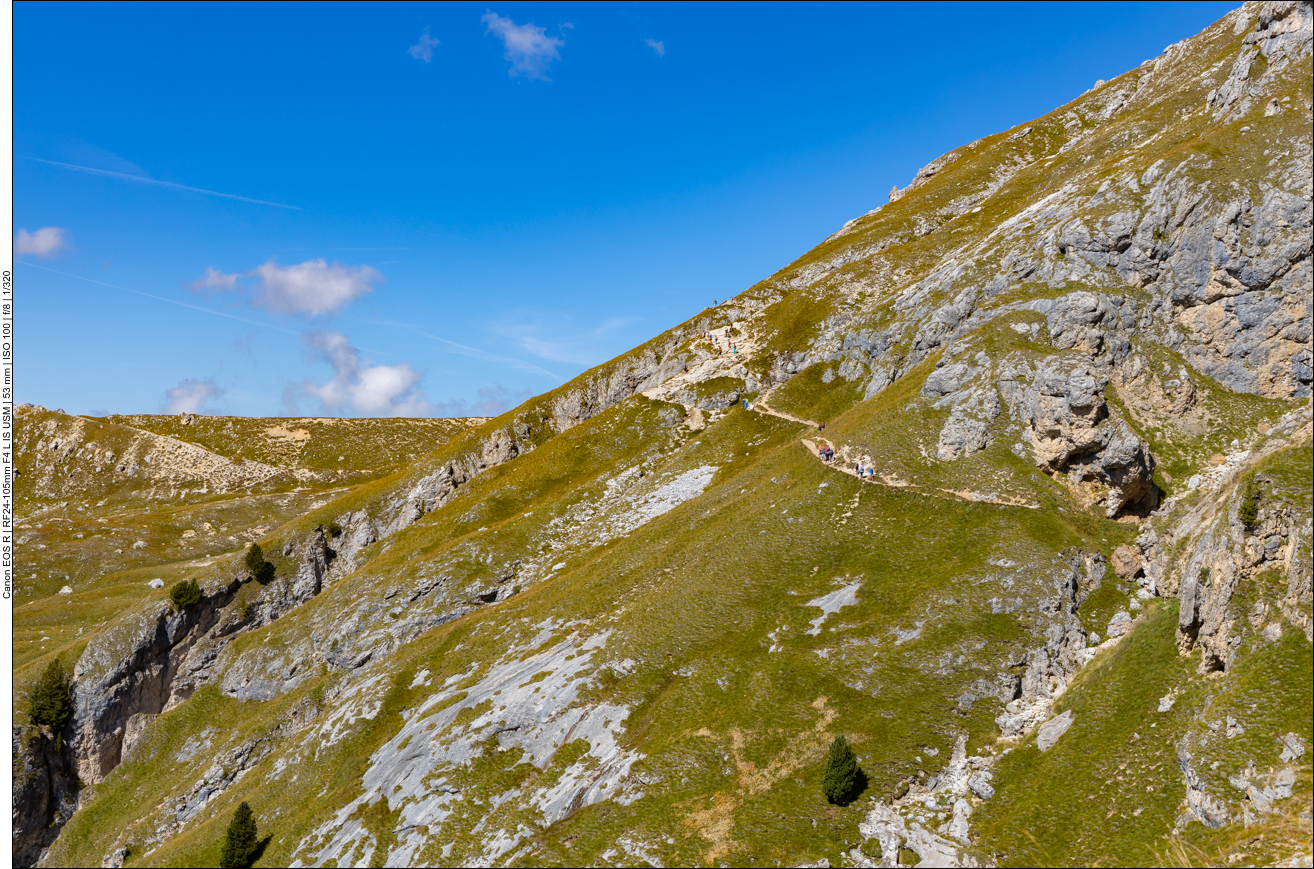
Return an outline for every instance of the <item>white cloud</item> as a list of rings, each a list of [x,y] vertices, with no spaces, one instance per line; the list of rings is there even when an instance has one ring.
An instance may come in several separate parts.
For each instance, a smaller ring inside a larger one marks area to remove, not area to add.
[[[429,63],[433,55],[433,48],[439,45],[440,41],[430,35],[430,29],[426,27],[417,44],[408,48],[408,52],[414,58]]]
[[[491,33],[501,39],[505,49],[503,58],[511,63],[509,75],[523,74],[528,78],[550,81],[546,74],[550,61],[561,58],[557,49],[564,45],[564,40],[545,36],[545,29],[531,24],[518,25],[512,20],[488,11],[480,18],[487,26],[486,33]]]
[[[460,400],[436,403],[433,408],[434,414],[443,417],[495,417],[522,403],[534,394],[531,390],[512,391],[498,384],[478,389],[478,400],[474,401]]]
[[[664,57],[665,49],[664,42],[652,39],[645,39],[643,42],[653,50],[658,57]]]
[[[51,258],[61,251],[70,247],[67,237],[67,231],[57,227],[44,227],[39,229],[34,233],[30,233],[25,229],[21,228],[14,240],[13,247],[13,253],[17,256],[28,254],[34,255],[40,258]]]
[[[195,413],[214,413],[208,405],[210,401],[225,394],[225,389],[219,386],[212,380],[195,381],[187,379],[182,381],[175,387],[166,391],[164,404],[167,414]]]
[[[271,261],[253,270],[250,274],[258,276],[261,282],[252,303],[274,312],[309,315],[313,316],[331,313],[340,309],[356,298],[371,291],[372,284],[382,280],[382,275],[370,266],[352,267],[344,266],[336,262],[330,265],[322,258],[283,268]]]
[[[333,378],[321,384],[307,383],[300,388],[304,394],[319,401],[326,413],[337,413],[345,410],[363,415],[405,417],[432,416],[434,408],[416,388],[422,376],[406,363],[391,366],[362,364],[359,350],[351,345],[345,335],[332,331],[318,331],[302,337],[317,358],[328,363],[334,370]]]
[[[205,276],[188,284],[197,293],[215,292],[230,292],[236,289],[236,283],[240,275],[235,274],[228,275],[212,267],[207,267]]]

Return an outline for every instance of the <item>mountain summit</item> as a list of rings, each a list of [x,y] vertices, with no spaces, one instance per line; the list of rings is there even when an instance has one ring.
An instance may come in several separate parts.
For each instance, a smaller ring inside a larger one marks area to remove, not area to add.
[[[15,635],[16,712],[55,657],[72,669],[73,716],[59,734],[32,719],[15,727],[14,865],[214,865],[239,804],[259,820],[258,865],[1145,865],[1173,862],[1309,865],[1314,686],[1311,544],[1312,43],[1310,3],[1247,3],[1206,30],[1039,119],[951,150],[801,258],[730,300],[496,419],[463,421],[80,418],[28,407],[18,415],[20,583]],[[851,789],[828,800],[821,775],[832,744],[847,745],[857,768]],[[202,596],[184,605],[170,587],[193,580]],[[253,571],[243,559],[254,542],[269,565]]]

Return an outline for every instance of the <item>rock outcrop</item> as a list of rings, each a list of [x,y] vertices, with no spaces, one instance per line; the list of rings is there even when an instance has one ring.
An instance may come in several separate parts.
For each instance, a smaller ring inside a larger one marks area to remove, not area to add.
[[[72,815],[78,804],[78,779],[67,742],[56,749],[56,739],[41,728],[15,725],[12,730],[12,750],[14,785],[12,808],[12,857],[14,866],[33,866],[47,847],[54,841],[63,825]]]

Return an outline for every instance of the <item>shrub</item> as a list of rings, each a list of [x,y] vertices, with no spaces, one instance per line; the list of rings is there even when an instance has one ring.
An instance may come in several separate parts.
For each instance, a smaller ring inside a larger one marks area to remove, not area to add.
[[[327,533],[330,538],[337,538],[342,534],[343,530],[342,526],[335,519],[327,525]]]
[[[275,571],[274,566],[265,560],[263,552],[257,543],[253,543],[246,554],[244,561],[246,566],[256,580],[264,584],[268,582],[273,578]]]
[[[263,555],[263,552],[258,543],[252,543],[245,556],[245,564],[248,569],[253,575],[257,575],[266,562]]]
[[[245,869],[253,864],[257,847],[257,829],[255,817],[247,802],[243,801],[236,810],[226,832],[221,851],[220,866],[224,869]]]
[[[198,604],[202,597],[200,588],[196,580],[183,580],[173,585],[170,589],[170,597],[177,610],[182,611],[190,608]]]
[[[1252,473],[1245,478],[1240,488],[1241,502],[1238,507],[1237,514],[1238,518],[1247,529],[1253,529],[1258,519],[1258,509],[1260,500],[1262,496],[1262,491]]]
[[[822,790],[828,801],[835,804],[844,804],[852,795],[858,781],[859,772],[856,758],[844,735],[837,735],[831,745],[823,769]]]
[[[48,728],[54,736],[57,750],[61,747],[62,731],[72,716],[73,712],[70,681],[60,659],[56,657],[47,667],[35,686],[30,696],[30,717],[34,723]]]

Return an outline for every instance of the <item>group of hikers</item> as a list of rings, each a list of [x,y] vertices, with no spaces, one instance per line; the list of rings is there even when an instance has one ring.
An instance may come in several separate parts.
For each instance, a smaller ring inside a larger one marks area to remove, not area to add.
[[[821,440],[816,447],[817,454],[822,461],[827,464],[834,464],[836,454],[833,445]],[[855,461],[853,465],[853,471],[860,480],[875,482],[878,478],[873,466],[863,466],[861,462]],[[745,410],[749,410],[751,406],[748,398],[742,398],[742,405]],[[825,431],[825,422],[817,422],[817,431]]]
[[[868,466],[864,467],[861,462],[855,461],[853,465],[853,472],[862,480],[870,480],[875,481],[877,477],[874,467]],[[823,442],[817,446],[817,452],[822,461],[832,465],[835,461],[835,451],[833,446]],[[747,401],[744,405],[747,409]]]
[[[737,345],[730,341],[727,335],[726,345],[723,349],[718,338],[712,332],[704,333],[703,338],[709,342],[717,352],[720,355],[727,351],[731,352],[733,355],[737,355]]]

